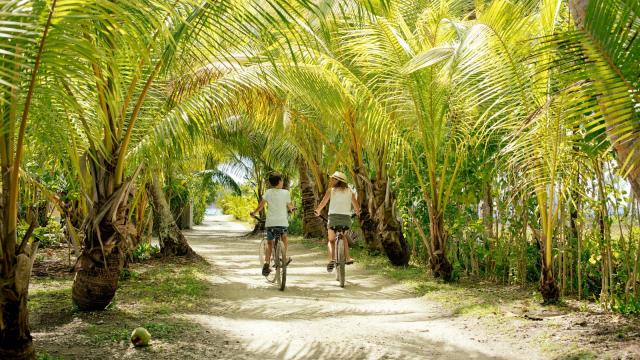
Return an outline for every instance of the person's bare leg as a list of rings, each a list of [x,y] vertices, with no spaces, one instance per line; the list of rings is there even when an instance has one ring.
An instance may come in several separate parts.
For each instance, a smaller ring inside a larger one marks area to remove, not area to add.
[[[329,258],[329,262],[333,261],[334,258],[335,260],[335,245],[336,235],[334,230],[330,229],[328,229],[328,250],[329,248],[328,254]]]
[[[287,235],[286,233],[282,235],[282,238],[281,238],[284,244],[284,251],[285,255],[284,258],[287,259],[288,249],[288,233]]]
[[[271,257],[272,253],[273,245],[273,241],[267,241],[268,245],[267,247],[265,260],[267,264],[270,264]]]
[[[345,258],[347,262],[354,260],[349,256],[349,245],[348,240],[346,236],[344,236],[344,242],[343,240],[344,246]]]

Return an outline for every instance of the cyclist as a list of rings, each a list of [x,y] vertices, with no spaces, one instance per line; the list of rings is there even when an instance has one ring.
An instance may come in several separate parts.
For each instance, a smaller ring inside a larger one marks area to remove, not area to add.
[[[287,253],[288,243],[287,231],[288,227],[288,211],[293,211],[294,207],[288,190],[283,189],[284,184],[282,175],[278,173],[272,173],[268,180],[271,187],[266,190],[257,208],[250,214],[253,216],[264,208],[265,203],[268,207],[265,226],[267,233],[268,246],[262,271],[262,276],[267,276],[271,273],[270,264],[269,266],[276,232],[282,233],[281,239],[284,245],[285,253]],[[288,258],[287,265],[291,262],[292,258]]]
[[[328,222],[328,250],[329,261],[327,265],[327,271],[331,272],[335,266],[335,247],[336,235],[334,228],[338,226],[351,227],[351,222],[352,206],[358,216],[361,210],[355,194],[348,186],[346,176],[342,172],[336,171],[331,175],[329,188],[315,211],[315,215],[319,216],[323,208],[329,203]],[[348,241],[343,241],[345,249],[346,264],[352,264],[353,260],[349,255]]]

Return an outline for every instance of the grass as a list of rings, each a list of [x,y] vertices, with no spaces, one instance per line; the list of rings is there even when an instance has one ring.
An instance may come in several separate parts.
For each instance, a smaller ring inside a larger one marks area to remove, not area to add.
[[[148,269],[132,276],[132,280],[122,282],[115,299],[116,303],[126,303],[135,304],[145,312],[167,314],[177,307],[183,312],[195,310],[200,304],[199,300],[205,297],[210,285],[206,279],[207,264],[197,263],[195,264],[182,264],[185,266],[159,266]]]
[[[29,309],[33,312],[38,312],[45,309],[48,312],[57,312],[68,311],[73,309],[69,300],[71,297],[71,287],[72,281],[68,280],[64,282],[57,282],[56,285],[50,288],[45,287],[29,291]]]
[[[182,314],[195,313],[209,302],[211,285],[206,276],[210,271],[209,264],[201,260],[175,259],[153,260],[140,264],[134,264],[122,274],[118,291],[114,300],[105,311],[85,313],[77,310],[71,300],[72,279],[70,274],[57,278],[33,278],[29,304],[33,332],[40,332],[45,334],[65,331],[65,337],[53,336],[40,338],[36,337],[36,346],[39,352],[36,359],[45,360],[82,357],[92,358],[113,356],[115,351],[123,351],[129,347],[129,340],[133,329],[140,326],[145,328],[152,334],[152,342],[174,343],[178,340],[201,336],[203,329],[185,320]],[[86,353],[87,349],[91,349],[95,353]]]
[[[64,358],[62,357],[50,355],[48,353],[44,352],[38,352],[36,355],[36,360],[64,360]]]

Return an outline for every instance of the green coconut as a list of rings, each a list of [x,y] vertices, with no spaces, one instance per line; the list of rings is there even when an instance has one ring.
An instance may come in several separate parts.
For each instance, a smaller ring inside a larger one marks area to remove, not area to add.
[[[150,341],[151,337],[150,333],[144,328],[143,327],[139,327],[135,329],[134,329],[131,335],[131,340],[132,344],[136,347],[143,347],[148,346]]]

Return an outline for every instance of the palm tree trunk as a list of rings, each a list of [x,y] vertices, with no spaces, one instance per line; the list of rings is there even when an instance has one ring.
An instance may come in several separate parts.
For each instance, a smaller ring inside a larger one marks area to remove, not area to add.
[[[429,265],[434,277],[448,281],[452,281],[453,269],[446,256],[446,246],[448,235],[444,225],[444,217],[442,213],[431,206],[429,207],[430,229],[430,234],[431,242],[429,250],[430,254]]]
[[[261,234],[266,228],[266,213],[264,208],[259,214],[259,218],[264,220],[257,221],[253,230],[246,236],[255,236]],[[263,187],[264,182],[262,178],[261,172],[255,170],[256,172],[255,176],[256,180],[256,199],[258,204],[262,200],[264,192]]]
[[[369,253],[373,254],[377,254],[383,251],[382,243],[377,231],[378,227],[377,223],[374,218],[375,214],[370,207],[370,194],[373,192],[369,190],[371,188],[372,184],[365,174],[359,172],[360,167],[354,167],[354,176],[358,199],[361,209],[361,213],[359,218],[360,222],[360,226],[363,233],[363,237]]]
[[[2,265],[0,269],[0,318],[0,359],[33,359],[35,355],[29,324],[29,316],[27,304],[29,281],[37,243],[33,243],[33,251],[30,245],[18,246],[19,253],[13,257],[13,261],[6,261],[9,256],[5,248],[5,253],[2,257]],[[9,170],[3,168],[3,181],[2,204],[5,204],[8,199]],[[6,207],[1,207],[3,214],[3,220],[2,229],[8,229],[8,222],[13,220],[6,216]],[[8,237],[14,237],[12,244],[16,244],[16,235],[15,231],[9,234],[3,234],[5,243]]]
[[[398,266],[405,266],[409,263],[410,255],[409,246],[403,234],[402,225],[395,213],[395,197],[393,193],[389,188],[389,182],[385,179],[378,179],[373,185],[373,197],[375,209],[375,218],[377,221],[377,228],[378,236],[388,258],[393,265]]]
[[[186,240],[180,229],[179,229],[171,212],[164,193],[156,177],[148,184],[148,191],[153,203],[154,216],[158,222],[158,237],[160,245],[160,253],[164,256],[182,256],[193,255],[194,252]]]
[[[569,0],[568,4],[570,12],[573,18],[577,28],[582,29],[584,28],[584,22],[586,17],[586,13],[588,6],[589,0]]]
[[[15,286],[10,286],[4,285],[0,290],[4,295],[3,304],[0,305],[0,316],[2,316],[2,328],[0,331],[0,359],[5,359],[9,360],[18,359],[31,359],[35,358],[35,353],[29,329],[27,301],[26,291],[22,294],[18,293]],[[28,279],[22,278],[21,282],[28,282]],[[3,282],[8,279],[2,278]],[[15,278],[16,282],[19,279]]]
[[[30,113],[30,107],[35,92],[43,51],[56,6],[56,0],[52,0],[47,19],[34,61],[21,113],[18,131],[16,133],[17,111],[3,112],[2,120],[3,126],[7,125],[0,137],[3,149],[0,153],[0,168],[2,180],[2,192],[0,196],[0,353],[0,359],[35,359],[35,352],[30,331],[27,302],[30,276],[38,244],[36,241],[29,245],[29,230],[19,245],[17,241],[18,197],[20,186],[20,169],[25,150],[24,145],[25,135]],[[12,96],[10,107],[17,106],[16,99],[22,100],[22,96],[18,96],[18,89],[23,79],[19,76],[14,76],[15,92],[11,90]],[[16,67],[25,60],[32,60],[28,57],[23,59],[17,54],[20,50],[17,45],[15,60],[11,54],[2,57],[16,63]],[[11,4],[7,10],[13,11]],[[3,93],[8,93],[3,86]]]
[[[135,236],[136,230],[134,225],[128,223],[129,197],[131,186],[130,180],[119,186],[115,186],[113,167],[110,162],[103,159],[99,159],[90,162],[91,175],[94,180],[95,193],[94,204],[90,212],[85,219],[82,228],[84,235],[82,251],[76,263],[76,273],[72,289],[72,300],[81,311],[103,310],[112,300],[116,292],[120,273],[122,269],[127,251],[128,237]]]
[[[540,234],[540,242],[542,254],[542,261],[541,278],[540,291],[545,304],[552,304],[558,302],[560,295],[560,291],[555,279],[553,268],[553,261],[548,262],[545,255],[547,251],[546,246],[546,236],[543,231]],[[551,249],[547,250],[551,252]]]
[[[305,238],[326,238],[326,231],[327,231],[321,218],[316,217],[314,211],[319,201],[319,196],[314,190],[314,185],[309,174],[308,164],[304,159],[300,158],[298,161],[300,182],[301,200],[303,215],[303,234]]]
[[[118,285],[119,276],[124,264],[124,254],[119,248],[115,247],[110,253],[103,257],[98,247],[91,251],[83,250],[76,266],[76,274],[72,289],[72,300],[79,310],[84,311],[104,310],[110,303],[115,295]]]

